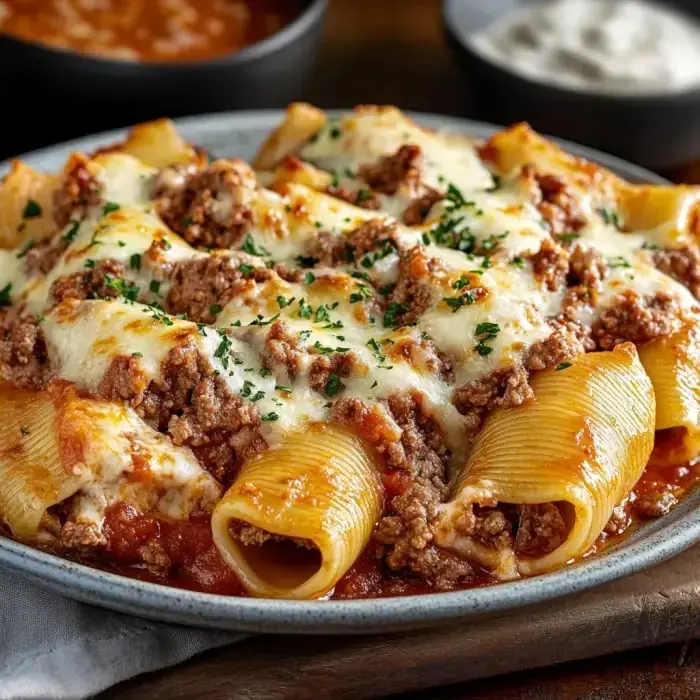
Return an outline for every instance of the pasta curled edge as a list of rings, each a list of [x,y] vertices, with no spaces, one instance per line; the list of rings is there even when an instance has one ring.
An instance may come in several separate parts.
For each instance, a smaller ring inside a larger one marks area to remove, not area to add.
[[[476,440],[467,462],[453,485],[451,499],[443,508],[438,526],[437,543],[464,556],[477,560],[503,579],[546,572],[585,554],[603,530],[615,507],[631,490],[643,472],[654,444],[655,404],[654,390],[632,344],[625,343],[608,352],[592,353],[580,356],[564,371],[546,370],[536,374],[531,381],[537,401],[514,408],[497,409],[489,416]],[[567,527],[563,541],[550,551],[518,552],[517,543],[497,552],[460,530],[475,507],[493,507],[498,504],[530,505],[553,504]]]
[[[354,562],[366,545],[381,511],[381,483],[374,461],[357,436],[334,424],[310,424],[306,429],[289,435],[281,446],[272,448],[249,460],[215,509],[212,518],[213,539],[224,560],[237,575],[248,592],[256,596],[299,599],[319,598],[329,591]]]

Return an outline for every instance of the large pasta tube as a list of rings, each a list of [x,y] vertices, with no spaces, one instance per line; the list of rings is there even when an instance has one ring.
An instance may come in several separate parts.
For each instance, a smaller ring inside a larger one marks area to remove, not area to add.
[[[452,500],[443,507],[437,542],[465,556],[479,560],[506,578],[519,574],[532,575],[553,569],[586,552],[602,531],[616,505],[632,488],[642,473],[653,447],[655,411],[654,392],[633,345],[626,343],[609,352],[592,353],[578,357],[568,369],[538,372],[531,381],[536,401],[519,407],[494,411],[486,421],[454,486]],[[521,519],[536,503],[540,509],[556,509],[550,522],[565,526],[555,547],[518,551],[518,536],[497,554],[483,544],[465,527],[474,508],[500,506],[513,503],[520,508]]]
[[[329,591],[355,560],[367,543],[381,510],[381,488],[378,474],[372,458],[357,437],[337,425],[312,424],[304,431],[290,435],[281,447],[268,450],[245,464],[239,476],[215,509],[212,518],[213,538],[225,561],[236,573],[247,590],[255,596],[305,599],[318,597]]]
[[[74,494],[80,487],[83,481],[79,472],[74,467],[82,458],[81,434],[91,418],[83,412],[87,403],[61,390],[39,392],[24,390],[5,383],[0,386],[0,516],[17,538],[30,538],[36,535],[41,518],[47,509]]]
[[[662,432],[657,434],[657,447],[652,457],[652,462],[658,461],[665,465],[679,465],[690,461],[700,455],[700,329],[695,325],[689,325],[674,334],[657,338],[639,348],[639,357],[654,387],[656,398],[656,430]]]

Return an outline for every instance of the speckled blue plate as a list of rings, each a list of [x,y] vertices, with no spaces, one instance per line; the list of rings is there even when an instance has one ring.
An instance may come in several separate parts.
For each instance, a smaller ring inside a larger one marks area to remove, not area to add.
[[[197,593],[129,579],[76,564],[0,537],[0,560],[3,566],[42,586],[82,601],[160,621],[237,630],[286,633],[360,633],[416,628],[484,616],[572,594],[655,565],[700,540],[700,490],[666,516],[640,527],[620,544],[565,569],[539,577],[452,593],[353,601],[326,601],[306,602],[248,599]],[[225,114],[187,119],[177,122],[184,137],[213,151],[216,155],[251,158],[262,139],[282,118],[281,111]],[[89,150],[124,137],[120,130],[82,139],[22,156],[30,165],[47,170],[58,170],[72,150]],[[612,157],[569,143],[562,143],[569,151],[599,162],[632,181],[665,182],[656,175]],[[417,121],[428,126],[465,132],[480,138],[491,134],[496,127],[453,118],[414,114]],[[7,167],[0,164],[0,174]]]

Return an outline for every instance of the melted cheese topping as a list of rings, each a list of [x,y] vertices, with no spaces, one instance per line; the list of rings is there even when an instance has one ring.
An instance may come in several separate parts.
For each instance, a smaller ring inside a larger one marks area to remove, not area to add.
[[[252,283],[215,313],[217,324],[202,325],[168,315],[160,307],[168,292],[167,270],[176,262],[206,257],[209,253],[195,250],[166,227],[149,199],[155,170],[124,154],[108,153],[95,158],[102,201],[60,233],[70,244],[48,276],[28,275],[16,251],[0,251],[0,287],[10,284],[12,301],[23,303],[28,312],[45,315],[42,326],[53,371],[85,391],[98,393],[115,357],[131,357],[147,382],[162,382],[163,362],[174,348],[192,346],[208,370],[221,376],[234,394],[254,403],[263,419],[263,436],[272,447],[284,441],[285,435],[311,421],[327,419],[334,400],[353,396],[383,408],[382,400],[407,389],[421,394],[425,411],[435,419],[453,453],[453,467],[461,467],[468,451],[468,423],[452,402],[455,388],[517,364],[553,331],[549,322],[560,313],[564,293],[548,291],[525,257],[536,252],[550,233],[518,176],[507,176],[498,186],[470,143],[424,131],[392,110],[367,109],[328,124],[299,154],[313,163],[353,182],[358,166],[392,154],[402,144],[418,144],[422,150],[421,181],[445,193],[421,227],[407,228],[390,217],[406,204],[405,192],[382,200],[386,212],[367,211],[299,184],[288,184],[277,193],[260,187],[250,195],[250,229],[239,248],[270,267],[279,262],[296,267],[321,232],[340,239],[376,217],[395,225],[395,247],[365,261],[350,260],[334,269],[315,268],[300,282],[288,282],[274,274],[268,282]],[[173,518],[185,513],[195,494],[216,495],[190,453],[150,430],[129,412],[117,427],[99,424],[93,472],[102,469],[78,499],[78,512],[94,520],[118,497],[141,503],[143,483],[124,482],[135,446],[149,455],[149,468],[161,487],[157,509]],[[654,269],[644,245],[659,239],[666,222],[637,234],[622,233],[599,214],[599,194],[582,191],[576,202],[589,222],[577,233],[579,245],[599,250],[612,268],[595,307],[582,312],[581,320],[589,324],[625,290],[634,289],[645,295],[665,291],[690,311],[698,305],[686,288]],[[378,287],[396,282],[402,261],[415,246],[432,269],[420,280],[427,304],[415,325],[397,327],[371,304]],[[117,300],[67,301],[53,308],[49,290],[58,278],[81,272],[102,259],[121,262],[130,291]],[[275,321],[281,321],[302,350],[300,370],[290,378],[283,369],[268,370],[265,365],[267,334]],[[331,390],[312,389],[312,366],[321,356],[354,353],[355,370]],[[425,357],[427,341],[454,366],[455,382],[447,383]],[[168,241],[159,265],[152,264],[145,254],[154,239]]]

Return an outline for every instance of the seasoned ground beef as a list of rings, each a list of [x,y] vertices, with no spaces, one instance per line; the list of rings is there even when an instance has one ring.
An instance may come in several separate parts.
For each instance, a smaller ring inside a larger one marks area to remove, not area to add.
[[[25,264],[27,272],[31,274],[39,273],[46,274],[54,267],[70,243],[59,237],[53,239],[42,241],[27,252]]]
[[[586,223],[586,217],[579,207],[575,194],[561,177],[551,174],[541,174],[531,165],[525,165],[520,176],[528,188],[533,202],[548,225],[553,234],[558,234],[579,231]]]
[[[333,267],[357,261],[370,251],[379,250],[386,246],[393,250],[396,246],[396,225],[381,219],[371,219],[345,235],[337,236],[325,232],[321,233],[310,242],[310,246],[307,250],[307,255],[318,260],[318,264],[325,267]]]
[[[567,250],[551,238],[549,237],[543,240],[540,250],[536,253],[530,256],[534,273],[550,291],[557,291],[565,286],[569,269],[569,254]]]
[[[263,283],[273,278],[276,273],[265,267],[258,267],[258,262],[243,254],[218,251],[206,257],[188,259],[177,262],[173,267],[170,276],[171,285],[165,303],[165,308],[172,314],[186,314],[189,320],[204,323],[214,323],[216,319],[216,306],[223,307],[236,296],[247,291],[257,283]]]
[[[262,363],[264,367],[273,371],[279,380],[283,383],[293,380],[302,369],[306,352],[297,333],[292,333],[286,323],[280,320],[273,323],[268,331],[265,341],[265,349],[262,359]]]
[[[576,356],[595,349],[595,343],[591,337],[590,329],[579,323],[562,319],[550,320],[553,331],[546,339],[533,345],[527,353],[526,365],[528,370],[536,371],[557,366],[572,359]]]
[[[644,493],[634,501],[633,506],[635,511],[649,517],[659,517],[668,513],[679,502],[674,493],[674,486],[670,484],[662,486],[655,490]]]
[[[519,363],[509,367],[499,368],[486,377],[468,382],[455,390],[452,401],[459,411],[467,417],[467,427],[470,432],[476,432],[487,414],[496,407],[501,406],[506,408],[520,405],[534,400],[534,394],[528,380],[528,371]]]
[[[340,186],[330,186],[326,189],[326,193],[343,200],[355,206],[365,209],[375,211],[381,209],[381,201],[377,194],[372,193],[365,189],[355,190]]]
[[[52,301],[56,304],[69,299],[106,299],[115,298],[120,295],[125,271],[123,263],[113,260],[101,260],[95,262],[94,267],[84,269],[83,271],[58,277],[51,286],[50,295]],[[137,287],[131,287],[131,292],[136,295],[139,291]]]
[[[580,285],[593,292],[599,292],[602,287],[602,281],[608,276],[609,268],[604,256],[601,252],[594,248],[586,249],[577,244],[572,248],[569,260],[569,268],[567,279],[568,286],[573,287]]]
[[[413,188],[417,187],[420,176],[419,164],[422,154],[420,147],[412,144],[402,145],[393,155],[380,157],[375,163],[361,165],[358,170],[358,176],[364,180],[374,191],[394,196],[403,183],[407,184]]]
[[[315,549],[316,547],[311,540],[307,539],[282,536],[274,534],[257,527],[241,521],[232,521],[229,526],[229,530],[232,536],[246,546],[262,546],[270,541],[283,541],[292,542],[298,546],[308,549]]]
[[[143,376],[133,364],[123,358],[115,358],[101,385],[101,396],[111,400],[128,400],[143,419],[160,431],[169,433],[175,444],[189,446],[198,458],[214,477],[226,484],[230,484],[243,460],[248,456],[267,447],[260,433],[260,420],[256,407],[233,394],[222,377],[214,374],[207,360],[201,356],[195,344],[184,344],[171,349],[161,367],[162,380],[152,381],[144,388]]]
[[[407,337],[396,341],[383,347],[383,351],[390,360],[404,360],[414,367],[434,374],[447,383],[452,383],[454,379],[454,367],[452,362],[446,354],[439,350],[432,340],[422,337],[418,339]]]
[[[434,205],[443,198],[443,193],[429,186],[424,186],[424,192],[412,200],[411,204],[404,210],[402,217],[405,224],[409,226],[417,226],[423,223]]]
[[[42,389],[50,378],[51,370],[44,336],[35,316],[20,316],[17,309],[9,308],[0,311],[0,377],[26,389]]]
[[[330,396],[334,396],[341,392],[345,387],[339,378],[348,378],[359,373],[365,374],[368,369],[366,365],[360,361],[356,353],[352,352],[340,353],[336,352],[331,354],[318,356],[310,365],[308,381],[311,388],[316,391]]]
[[[167,225],[194,246],[222,248],[230,248],[241,240],[250,228],[252,215],[251,206],[257,185],[252,169],[241,161],[226,161],[218,160],[201,171],[192,165],[176,165],[163,169],[156,178],[153,189],[153,196],[156,202],[156,209]]]
[[[559,509],[554,503],[544,503],[543,504],[523,505],[518,507],[519,515],[519,522],[515,542],[515,551],[522,554],[531,555],[539,555],[553,551],[565,541],[569,529]]]
[[[442,270],[442,266],[438,258],[429,258],[422,246],[418,245],[409,250],[400,254],[397,283],[387,299],[388,307],[394,311],[394,326],[406,325],[416,323],[418,319],[434,302],[437,292],[431,284],[433,276]]]
[[[654,251],[653,257],[656,267],[664,273],[675,279],[688,288],[695,297],[700,300],[700,246],[690,246],[675,250],[666,250]]]
[[[405,492],[392,499],[389,510],[393,514],[385,516],[379,523],[375,533],[376,540],[386,546],[385,559],[388,566],[395,570],[407,568],[439,590],[450,590],[460,583],[466,583],[473,577],[473,571],[469,564],[446,551],[439,549],[433,544],[438,510],[441,501],[438,492],[431,486],[417,479]]]
[[[593,325],[592,330],[593,336],[599,348],[606,350],[614,348],[617,344],[628,341],[639,344],[649,341],[659,336],[668,334],[674,329],[680,314],[678,303],[672,296],[664,292],[659,292],[653,296],[643,296],[635,291],[628,290],[619,295],[615,303],[609,308],[602,312],[599,318]]]
[[[107,540],[100,530],[99,526],[93,522],[79,522],[67,521],[61,528],[59,540],[59,546],[72,550],[89,550],[99,547],[103,547],[107,544]]]
[[[87,207],[97,205],[100,201],[100,187],[98,182],[90,173],[88,167],[89,159],[81,154],[73,154],[70,159],[61,185],[54,194],[54,219],[59,228],[65,227],[76,214],[84,212]]]

